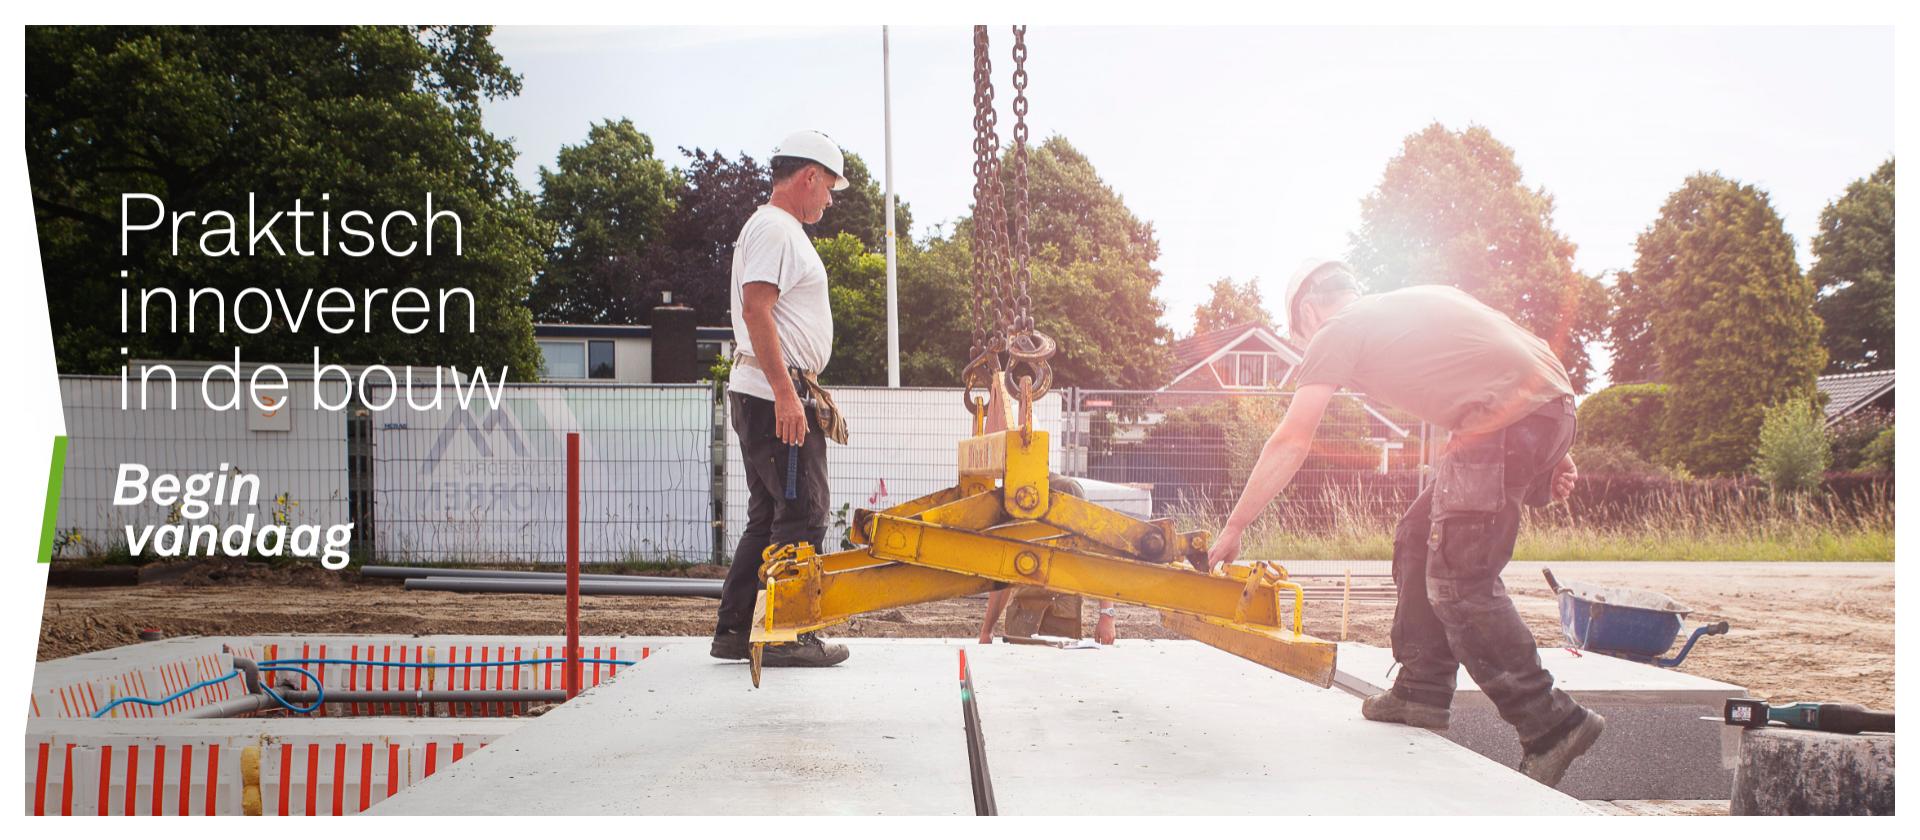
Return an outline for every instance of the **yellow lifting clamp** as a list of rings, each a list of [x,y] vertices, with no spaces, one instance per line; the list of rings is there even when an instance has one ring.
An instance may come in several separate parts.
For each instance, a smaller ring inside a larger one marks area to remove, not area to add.
[[[834,625],[860,613],[955,598],[1014,584],[1159,609],[1169,629],[1316,685],[1331,686],[1336,646],[1303,633],[1303,591],[1278,564],[1261,563],[1202,573],[1209,539],[1204,532],[1177,532],[1171,519],[1142,520],[1050,488],[1047,432],[1025,427],[985,433],[959,441],[957,485],[880,511],[858,510],[848,535],[856,549],[819,556],[808,544],[769,549],[761,573],[766,586],[751,638],[756,686],[762,645],[795,640],[798,634]]]

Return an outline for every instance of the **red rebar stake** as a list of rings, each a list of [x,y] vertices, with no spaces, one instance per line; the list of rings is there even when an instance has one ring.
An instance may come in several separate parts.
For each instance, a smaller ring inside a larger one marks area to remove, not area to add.
[[[569,432],[566,439],[567,468],[566,479],[566,506],[567,512],[566,535],[566,656],[563,671],[566,696],[571,699],[580,692],[582,679],[579,622],[580,593],[579,542],[579,506],[580,488],[579,433]]]

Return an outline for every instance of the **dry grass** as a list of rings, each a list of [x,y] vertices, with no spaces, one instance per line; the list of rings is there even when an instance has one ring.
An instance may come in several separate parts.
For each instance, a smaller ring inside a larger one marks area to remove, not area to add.
[[[1565,503],[1527,511],[1513,558],[1525,561],[1653,561],[1892,561],[1894,554],[1894,504],[1889,492],[1878,492],[1844,505],[1828,495],[1779,496],[1753,487],[1710,487],[1689,492],[1661,492],[1642,499],[1630,509],[1583,520]],[[1347,487],[1330,486],[1310,491],[1315,496],[1281,501],[1250,530],[1245,541],[1247,556],[1307,559],[1391,559],[1393,528],[1402,511],[1398,506]],[[1217,531],[1225,511],[1190,504],[1176,514],[1183,527]]]

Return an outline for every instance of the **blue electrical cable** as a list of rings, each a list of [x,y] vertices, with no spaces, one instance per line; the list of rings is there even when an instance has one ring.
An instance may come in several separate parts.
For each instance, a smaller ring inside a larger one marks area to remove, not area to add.
[[[262,672],[296,672],[302,674],[314,686],[315,694],[313,704],[305,708],[296,707],[287,701],[270,686],[267,681],[261,681],[260,687],[266,696],[280,706],[298,714],[309,714],[321,708],[324,703],[324,685],[316,675],[304,669],[290,665],[264,662],[259,664],[258,670]]]
[[[318,676],[298,665],[334,665],[413,668],[461,668],[535,665],[568,662],[564,657],[484,662],[397,662],[373,660],[321,658],[276,659],[257,662],[260,672],[292,672],[301,674],[314,686],[315,699],[312,705],[302,708],[290,703],[263,681],[260,685],[263,692],[279,706],[299,714],[308,714],[319,709],[324,703],[324,685]],[[90,716],[97,719],[124,703],[136,703],[148,706],[160,706],[199,689],[224,682],[241,673],[237,670],[222,677],[200,682],[158,700],[138,697],[120,697]],[[583,664],[635,665],[637,661],[600,658],[582,658],[577,661]]]
[[[194,684],[158,700],[140,697],[123,697],[115,700],[93,713],[90,717],[95,718],[101,717],[122,704],[135,703],[147,706],[161,706],[200,689],[221,683],[236,676],[240,672],[236,671],[222,677],[205,680]]]

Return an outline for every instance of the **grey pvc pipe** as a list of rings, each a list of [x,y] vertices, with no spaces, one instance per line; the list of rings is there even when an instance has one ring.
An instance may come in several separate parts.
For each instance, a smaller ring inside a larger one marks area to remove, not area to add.
[[[263,710],[275,705],[265,694],[248,694],[239,697],[195,708],[170,716],[170,719],[195,719],[226,718]]]
[[[364,577],[412,579],[423,578],[448,578],[554,580],[565,580],[565,572],[525,571],[501,571],[478,569],[459,569],[383,566],[364,566],[359,573]],[[616,582],[698,585],[718,582],[711,579],[605,574],[581,573],[581,580],[600,580]]]
[[[244,674],[243,678],[248,693],[257,695],[261,693],[258,665],[254,660],[236,655],[232,657],[233,666]]]
[[[451,578],[429,577],[407,579],[404,586],[407,590],[488,593],[563,595],[567,592],[565,579],[523,579]],[[701,580],[663,585],[650,581],[608,581],[595,579],[580,581],[580,594],[588,595],[707,597],[721,598],[722,580]]]

